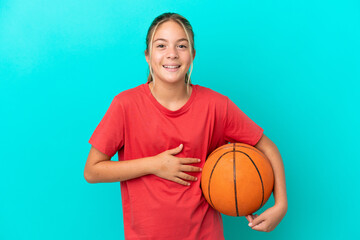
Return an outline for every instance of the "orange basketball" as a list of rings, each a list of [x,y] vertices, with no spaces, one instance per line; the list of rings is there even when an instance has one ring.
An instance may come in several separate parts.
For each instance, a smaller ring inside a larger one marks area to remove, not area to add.
[[[201,186],[203,194],[210,205],[215,209],[224,214],[232,216],[244,216],[253,213],[262,207],[269,198],[272,192],[274,183],[274,177],[272,168],[270,162],[264,154],[256,148],[246,144],[236,143],[232,143],[221,146],[212,152],[207,159],[203,168],[201,180]]]

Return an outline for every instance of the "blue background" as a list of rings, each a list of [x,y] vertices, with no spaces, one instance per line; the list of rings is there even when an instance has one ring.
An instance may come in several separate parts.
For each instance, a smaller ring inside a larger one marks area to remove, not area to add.
[[[256,232],[250,229],[245,218],[224,217],[225,239],[358,239],[359,193],[358,178],[359,160],[358,145],[359,125],[360,33],[360,3],[356,0],[335,1],[331,0],[213,1],[167,1],[63,0],[43,1],[0,0],[0,98],[1,116],[0,159],[0,239],[123,239],[122,210],[119,183],[89,184],[84,180],[83,170],[90,147],[87,141],[105,113],[113,97],[119,92],[146,82],[148,71],[144,55],[146,33],[151,21],[158,15],[166,11],[178,12],[190,20],[195,32],[195,46],[197,51],[192,78],[193,83],[209,87],[229,97],[249,116],[261,126],[281,151],[285,165],[289,206],[288,213],[278,227],[271,233]],[[272,198],[265,207],[273,204]]]

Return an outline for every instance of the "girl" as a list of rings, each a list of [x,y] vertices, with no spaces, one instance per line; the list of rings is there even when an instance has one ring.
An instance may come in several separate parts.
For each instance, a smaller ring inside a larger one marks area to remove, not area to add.
[[[154,19],[147,33],[145,56],[148,63],[150,72],[147,83],[122,92],[115,97],[105,115],[88,141],[92,145],[86,164],[84,174],[86,180],[91,183],[108,182],[120,182],[125,233],[125,239],[144,239],[215,240],[224,239],[221,215],[208,204],[202,194],[200,187],[201,169],[208,154],[218,147],[229,142],[243,142],[257,147],[269,158],[273,168],[275,177],[274,195],[275,205],[259,215],[246,216],[252,229],[260,231],[271,231],[277,226],[287,211],[287,202],[284,171],[282,160],[278,150],[274,143],[263,134],[263,130],[251,120],[227,97],[202,86],[191,84],[192,63],[195,57],[194,36],[190,23],[180,15],[172,13],[165,13]],[[118,151],[119,162],[109,160]]]

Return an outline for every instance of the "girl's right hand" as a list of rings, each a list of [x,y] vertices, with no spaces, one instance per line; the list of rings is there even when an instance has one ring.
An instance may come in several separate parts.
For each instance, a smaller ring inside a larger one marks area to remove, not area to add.
[[[183,148],[183,144],[179,144],[181,145],[175,148],[165,151],[155,156],[154,155],[155,163],[155,169],[153,173],[157,176],[168,180],[173,181],[186,186],[190,186],[190,183],[184,180],[193,181],[197,181],[197,178],[184,172],[201,172],[202,168],[189,165],[187,164],[199,163],[201,159],[193,158],[182,158],[173,156],[181,152]]]

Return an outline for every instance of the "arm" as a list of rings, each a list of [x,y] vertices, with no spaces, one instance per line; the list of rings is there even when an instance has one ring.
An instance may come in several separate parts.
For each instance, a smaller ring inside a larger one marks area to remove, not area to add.
[[[285,179],[285,174],[283,162],[279,151],[275,144],[266,136],[264,134],[259,141],[255,146],[257,148],[265,154],[270,161],[273,169],[274,175],[275,180],[273,193],[275,201],[275,205],[263,212],[260,216],[256,215],[249,215],[245,217],[250,221],[249,225],[252,229],[260,231],[272,231],[280,222],[285,215],[287,211],[288,204],[287,199]]]
[[[126,161],[120,162],[110,161],[111,157],[103,153],[94,147],[92,145],[87,159],[84,171],[84,176],[87,182],[91,183],[110,182],[114,182],[123,181],[134,178],[146,175],[151,173],[151,165],[149,165],[150,161],[146,158],[138,159],[134,161]]]
[[[191,158],[180,158],[173,156],[182,151],[182,143],[179,147],[165,151],[155,156],[125,161],[110,161],[111,157],[103,153],[92,146],[90,150],[84,171],[84,176],[87,182],[91,183],[110,182],[115,182],[129,180],[150,174],[154,174],[158,176],[178,183],[184,185],[189,185],[189,183],[183,180],[197,181],[196,178],[183,172],[197,172],[202,170],[196,166],[187,165],[191,163],[198,163],[199,159]]]

